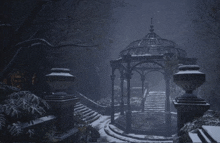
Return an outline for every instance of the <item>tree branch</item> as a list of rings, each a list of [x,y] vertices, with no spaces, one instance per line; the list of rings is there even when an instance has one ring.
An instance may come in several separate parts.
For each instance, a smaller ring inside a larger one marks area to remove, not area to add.
[[[91,47],[96,47],[99,45],[86,45],[70,44],[66,44],[55,46],[51,44],[47,41],[45,39],[41,39],[37,38],[36,39],[26,40],[15,45],[15,49],[17,47],[18,49],[11,60],[10,61],[5,67],[1,73],[0,74],[0,80],[2,81],[7,74],[9,73],[13,66],[14,62],[16,58],[22,49],[23,50],[25,48],[29,48],[33,47],[37,45],[42,45],[46,46],[50,48],[54,48],[57,49],[65,47],[73,47],[77,48],[86,47],[86,48]]]

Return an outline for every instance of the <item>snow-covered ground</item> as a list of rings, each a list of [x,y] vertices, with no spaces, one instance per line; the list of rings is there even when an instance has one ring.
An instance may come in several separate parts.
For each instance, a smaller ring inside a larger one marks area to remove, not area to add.
[[[95,127],[94,128],[98,129],[98,130],[100,134],[100,136],[101,136],[99,141],[102,142],[116,142],[116,143],[120,142],[124,142],[124,141],[117,139],[106,134],[104,130],[104,126],[110,121],[110,116],[101,116],[100,118],[92,123],[91,122],[91,126]]]
[[[123,133],[116,134],[115,132],[110,132],[110,135],[109,135],[105,132],[106,126],[107,124],[107,127],[110,121],[110,116],[101,116],[100,118],[92,123],[91,124],[94,128],[98,129],[99,132],[101,137],[100,138],[98,141],[101,142],[114,142],[118,143],[123,142],[172,142],[172,138],[171,140],[167,139],[169,140],[160,141],[156,141],[158,139],[166,139],[166,137],[161,136],[143,135],[131,134],[127,134],[127,136],[123,136]],[[120,115],[119,114],[120,113],[115,114],[115,118],[116,118]],[[155,139],[157,139],[153,141],[152,140],[148,140],[148,138]],[[113,128],[117,128],[112,125],[110,125],[112,129]],[[119,131],[119,128],[114,130],[118,130],[118,132],[122,132],[124,131]],[[138,138],[144,138],[142,139],[137,139]],[[110,131],[109,129],[108,131]],[[146,141],[145,139],[146,137]],[[114,136],[116,137],[113,137]],[[136,137],[136,140],[135,138]],[[126,140],[128,141],[125,141]]]

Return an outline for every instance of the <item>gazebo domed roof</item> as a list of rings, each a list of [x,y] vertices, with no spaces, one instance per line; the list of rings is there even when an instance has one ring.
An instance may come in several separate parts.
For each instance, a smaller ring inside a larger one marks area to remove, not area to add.
[[[150,34],[149,32],[146,36],[139,40],[137,40],[129,44],[125,49],[120,52],[119,56],[121,57],[125,55],[129,54],[132,56],[157,55],[162,55],[166,53],[172,53],[179,57],[186,57],[186,52],[183,50],[179,48],[177,48],[178,46],[175,42],[165,39],[164,39],[159,36],[154,32],[153,25],[150,25]]]

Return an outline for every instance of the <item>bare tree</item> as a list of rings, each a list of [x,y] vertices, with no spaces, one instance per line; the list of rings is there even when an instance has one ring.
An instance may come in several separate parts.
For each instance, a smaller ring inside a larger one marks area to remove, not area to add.
[[[42,0],[38,2],[34,0],[29,2],[24,0],[27,3],[36,2],[32,4],[32,8],[26,16],[24,16],[24,20],[19,25],[14,35],[11,39],[12,43],[0,50],[4,51],[1,57],[3,57],[4,64],[1,64],[2,68],[2,77],[5,77],[12,68],[15,68],[16,62],[12,61],[22,61],[20,60],[15,60],[18,55],[23,55],[20,52],[26,55],[31,55],[24,50],[26,50],[34,54],[30,54],[35,57],[30,59],[39,63],[38,66],[51,67],[69,67],[78,78],[78,89],[86,94],[92,94],[97,97],[100,95],[100,86],[103,86],[103,91],[107,91],[104,87],[108,86],[109,76],[108,78],[109,66],[109,60],[108,58],[110,49],[111,39],[110,41],[111,33],[110,24],[112,24],[111,13],[112,8],[123,5],[123,2],[117,0],[113,1],[109,0],[105,1],[101,0],[78,0],[74,1],[70,0],[60,0],[56,1]],[[26,65],[30,66],[32,64],[26,61]],[[47,59],[48,62],[39,62]],[[19,1],[15,1],[14,3],[19,3]],[[45,58],[41,58],[44,54]],[[26,59],[24,55],[22,59]],[[11,25],[15,27],[12,22]],[[36,71],[36,68],[32,69]],[[42,67],[38,69],[43,69]]]
[[[216,0],[197,0],[195,6],[195,7],[192,11],[191,15],[193,24],[192,25],[194,28],[194,34],[195,32],[193,39],[195,40],[190,43],[195,47],[198,47],[198,54],[200,67],[202,68],[203,72],[205,72],[207,81],[206,82],[199,90],[200,95],[201,95],[211,102],[212,108],[219,109],[220,98],[218,98],[220,95],[220,71],[220,56],[219,58],[220,52],[220,48],[219,50],[220,42],[220,1]]]

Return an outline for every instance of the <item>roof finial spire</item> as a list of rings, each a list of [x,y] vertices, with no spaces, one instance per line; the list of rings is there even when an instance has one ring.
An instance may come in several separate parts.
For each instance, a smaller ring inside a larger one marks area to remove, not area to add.
[[[150,31],[152,34],[154,30],[153,27],[154,27],[152,23],[153,23],[153,16],[151,19]]]

